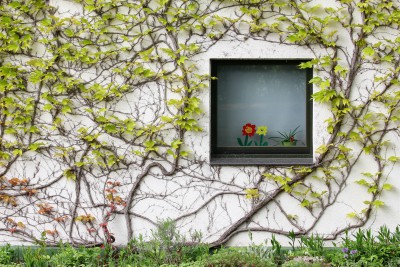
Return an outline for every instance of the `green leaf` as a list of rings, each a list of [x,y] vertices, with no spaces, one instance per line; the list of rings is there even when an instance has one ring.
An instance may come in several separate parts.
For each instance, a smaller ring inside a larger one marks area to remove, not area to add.
[[[108,157],[107,161],[107,165],[110,167],[112,167],[117,161],[117,159],[113,156],[109,157]]]
[[[194,52],[200,49],[200,48],[197,44],[193,43],[192,42],[189,46],[189,50],[192,52]]]
[[[387,55],[383,57],[382,56],[381,60],[387,62],[392,62],[394,59],[395,58],[391,55]]]
[[[146,146],[146,151],[157,151],[158,149],[159,148],[155,147],[156,143],[152,140],[146,140],[148,141],[144,142],[145,148]]]
[[[365,56],[373,56],[375,54],[375,50],[371,47],[367,47],[362,50],[362,54]]]
[[[311,205],[310,201],[306,199],[304,199],[301,203],[300,205],[303,207],[310,207]]]
[[[109,133],[114,133],[118,132],[117,128],[115,124],[109,123],[110,124],[106,124],[104,127],[105,131],[107,131]]]
[[[10,135],[18,133],[17,132],[15,128],[6,128],[4,132],[6,133],[4,134],[10,134]]]
[[[393,185],[386,183],[382,186],[383,191],[384,190],[390,191],[393,187]]]
[[[178,149],[179,147],[182,143],[182,141],[178,139],[179,140],[175,140],[171,143],[171,147],[175,149]]]
[[[13,122],[18,125],[23,124],[25,123],[26,119],[24,116],[18,115],[20,116],[17,116],[15,117]]]
[[[31,60],[30,60],[26,63],[29,65],[34,67],[43,68],[46,66],[46,62],[45,64],[44,60],[40,59],[33,59]]]
[[[32,72],[29,76],[29,80],[33,83],[38,83],[42,81],[44,75],[42,71],[38,70],[36,70]]]
[[[93,44],[94,43],[90,40],[87,39],[82,41],[82,45],[84,45],[84,46]]]
[[[323,81],[319,84],[319,87],[323,90],[330,88],[331,82],[328,78],[327,80]],[[332,96],[337,94],[336,93],[334,90],[333,90],[328,90],[328,91]]]
[[[74,180],[74,181],[76,180],[76,176],[73,170],[69,169],[68,169],[63,172],[64,176],[68,179],[66,180]]]
[[[83,162],[75,162],[75,166],[80,167],[84,166],[86,164]]]
[[[127,131],[131,132],[133,131],[136,124],[135,122],[131,120],[127,120],[126,122],[125,120],[125,124]]]
[[[315,153],[320,154],[321,154],[325,153],[328,149],[326,145],[322,145],[316,149]]]
[[[72,111],[71,107],[67,105],[65,106],[63,106],[61,110],[62,113],[65,114],[73,112]]]
[[[9,160],[10,158],[10,154],[9,153],[0,151],[0,159]]]
[[[43,106],[43,110],[46,111],[50,111],[53,107],[53,105],[51,104],[46,104]]]
[[[166,116],[161,116],[161,120],[164,122],[169,123],[173,121],[173,118]]]
[[[339,145],[338,147],[340,151],[342,151],[344,153],[350,152],[352,149],[344,146],[345,145]]]
[[[40,143],[33,143],[28,146],[28,149],[32,151],[36,151],[39,147],[43,146],[43,143],[39,142]]]
[[[177,156],[174,151],[173,152],[170,148],[169,150],[168,148],[167,153],[175,158],[177,157]]]
[[[337,74],[338,73],[343,77],[345,76],[348,71],[347,69],[339,65],[335,66],[334,70]]]
[[[319,198],[327,192],[328,191],[324,191],[320,193],[316,192],[312,192],[311,195],[311,196],[315,198]]]
[[[386,204],[382,201],[380,200],[376,200],[372,202],[372,206],[373,205],[378,208],[378,207],[383,206]]]
[[[357,180],[356,183],[360,185],[369,186],[371,185],[364,179],[360,179],[362,180]]]
[[[16,149],[14,150],[13,151],[13,155],[15,156],[20,155],[18,156],[22,156],[23,151],[20,149]]]
[[[299,66],[300,69],[313,68],[314,65],[318,63],[318,61],[319,60],[315,59],[310,61],[300,63]]]
[[[36,126],[32,126],[29,128],[29,132],[32,133],[37,133],[35,134],[40,133],[40,131],[38,127]]]
[[[175,59],[176,57],[176,55],[174,51],[168,48],[161,48],[161,50],[167,54],[170,58]]]
[[[14,1],[10,3],[9,6],[15,9],[20,7],[21,5],[21,3],[17,1]]]
[[[391,156],[387,159],[392,162],[396,162],[399,161],[400,157],[395,156]]]
[[[374,175],[371,173],[363,172],[362,174],[367,177],[372,178],[373,178]]]
[[[337,91],[333,90],[324,89],[312,94],[312,98],[317,102],[321,102],[321,103],[330,101],[335,95],[336,97],[336,92]],[[322,82],[321,84],[323,84]]]
[[[354,212],[352,212],[345,215],[349,218],[353,218],[357,217],[357,214]]]
[[[177,60],[178,65],[183,64],[188,58],[185,56],[181,56],[178,60],[178,62]]]
[[[69,28],[64,31],[65,35],[68,35],[66,36],[70,37],[74,36],[74,31],[71,29]]]
[[[241,138],[237,138],[237,140],[240,146],[244,146],[243,145]]]
[[[42,20],[41,23],[43,26],[47,27],[51,26],[52,22],[52,19],[50,18],[46,18]]]
[[[16,53],[19,49],[19,45],[16,43],[12,43],[8,45],[7,48],[9,50]]]
[[[315,77],[313,77],[313,78],[309,80],[309,83],[313,84],[317,84],[317,85],[321,83],[322,82],[322,78],[317,76]]]
[[[352,131],[351,133],[350,131],[349,138],[354,141],[358,141],[362,140],[359,134],[359,133]]]
[[[378,189],[377,186],[370,186],[372,187],[368,188],[367,192],[369,193],[373,193],[373,194],[377,192]]]
[[[372,149],[376,146],[373,144],[372,145],[364,147],[363,149],[366,154],[370,154]]]

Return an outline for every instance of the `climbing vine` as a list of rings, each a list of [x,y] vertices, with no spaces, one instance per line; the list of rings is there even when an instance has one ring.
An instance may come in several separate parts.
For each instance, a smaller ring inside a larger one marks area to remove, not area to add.
[[[202,230],[206,241],[216,246],[226,243],[233,237],[249,230],[268,233],[304,235],[318,231],[327,239],[334,239],[346,230],[361,227],[370,221],[374,211],[384,205],[381,195],[392,188],[392,171],[400,157],[396,154],[395,145],[399,137],[398,122],[400,115],[399,73],[400,69],[399,5],[398,1],[338,0],[320,4],[316,1],[294,0],[181,1],[161,0],[94,0],[52,1],[36,0],[6,1],[0,8],[0,185],[0,233],[8,238],[31,242],[42,240],[54,245],[61,240],[77,245],[94,245],[110,242],[124,243],[168,217],[185,230]],[[314,55],[311,61],[302,63],[299,68],[313,68],[315,112],[324,111],[328,114],[324,123],[325,139],[316,147],[314,164],[310,166],[265,166],[233,168],[211,166],[204,148],[208,147],[207,102],[210,76],[201,65],[212,47],[225,42],[245,42],[270,43],[303,50]],[[366,198],[342,216],[347,222],[330,231],[320,232],[320,227],[331,210],[343,210],[343,203],[354,204],[345,191],[355,187]],[[369,167],[367,171],[358,171],[365,162]]]

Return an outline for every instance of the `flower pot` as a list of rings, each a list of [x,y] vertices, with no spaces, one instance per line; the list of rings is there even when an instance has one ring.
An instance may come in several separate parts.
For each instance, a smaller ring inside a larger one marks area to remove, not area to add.
[[[281,142],[284,147],[291,147],[296,146],[296,141],[290,142],[291,141],[283,142],[284,141]]]

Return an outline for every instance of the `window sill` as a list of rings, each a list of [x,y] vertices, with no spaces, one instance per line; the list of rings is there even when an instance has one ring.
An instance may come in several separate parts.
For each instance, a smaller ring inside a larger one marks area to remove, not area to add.
[[[226,165],[239,166],[237,165],[245,166],[254,165],[252,166],[259,165],[273,165],[277,166],[300,165],[312,165],[314,160],[310,157],[306,157],[298,158],[294,157],[276,158],[263,158],[241,157],[211,157],[210,164],[213,165]]]

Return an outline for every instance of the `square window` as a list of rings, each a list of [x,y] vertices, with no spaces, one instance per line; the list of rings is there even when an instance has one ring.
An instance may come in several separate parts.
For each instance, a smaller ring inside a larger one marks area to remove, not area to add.
[[[312,69],[300,69],[297,65],[310,60],[274,60],[252,59],[211,59],[211,156],[211,164],[224,165],[301,165],[313,164],[312,148],[312,105],[311,96],[312,86],[308,83],[312,76]]]

